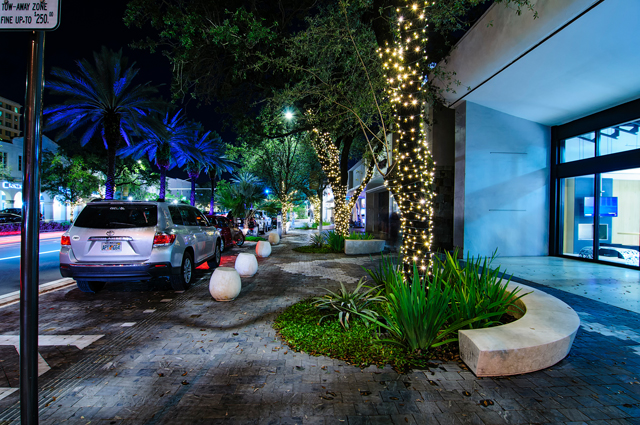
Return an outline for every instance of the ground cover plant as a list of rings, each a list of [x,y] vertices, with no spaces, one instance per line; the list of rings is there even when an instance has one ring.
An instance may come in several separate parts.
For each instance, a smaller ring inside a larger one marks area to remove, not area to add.
[[[453,255],[448,254],[434,266],[431,275],[420,276],[416,263],[409,282],[405,279],[400,262],[392,256],[382,256],[377,269],[366,270],[372,286],[367,286],[362,278],[352,290],[341,283],[338,291],[326,290],[324,295],[303,301],[288,308],[276,319],[275,326],[282,338],[290,347],[316,355],[324,355],[346,361],[356,365],[380,365],[389,364],[401,372],[414,368],[424,368],[433,358],[445,358],[449,360],[457,356],[457,330],[493,326],[512,321],[509,311],[517,307],[515,302],[525,295],[517,287],[511,294],[505,290],[509,280],[501,281],[505,274],[490,270],[491,258],[468,258],[462,267]]]
[[[257,242],[259,241],[263,241],[268,240],[260,236],[245,236],[245,240],[248,241],[253,241]]]

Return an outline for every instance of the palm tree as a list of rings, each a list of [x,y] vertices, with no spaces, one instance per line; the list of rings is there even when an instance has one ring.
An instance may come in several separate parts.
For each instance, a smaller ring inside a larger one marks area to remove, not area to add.
[[[127,146],[119,150],[118,154],[122,156],[131,156],[135,159],[139,159],[145,155],[160,169],[160,178],[159,201],[165,201],[167,171],[177,166],[182,167],[189,161],[195,161],[199,160],[199,154],[192,142],[193,136],[198,129],[197,125],[187,121],[181,110],[172,115],[168,110],[161,119],[158,115],[152,119],[146,129],[144,138],[135,144]]]
[[[122,51],[114,52],[105,47],[98,53],[94,53],[95,66],[85,60],[78,61],[79,73],[75,74],[58,68],[53,69],[52,74],[60,80],[46,83],[52,92],[69,97],[64,103],[46,108],[44,113],[47,117],[46,129],[64,128],[58,137],[64,138],[77,129],[83,130],[80,142],[83,147],[94,135],[100,134],[107,150],[108,161],[105,192],[105,199],[113,199],[116,152],[122,141],[130,145],[132,136],[141,134],[145,126],[142,119],[153,111],[157,111],[163,102],[150,97],[158,91],[149,83],[134,86],[132,82],[138,72],[137,68],[127,67],[127,59],[122,57]]]
[[[195,183],[201,172],[206,171],[211,179],[212,191],[210,205],[210,214],[213,214],[214,208],[215,177],[220,175],[225,171],[232,172],[235,163],[229,160],[222,154],[221,147],[222,140],[218,134],[214,133],[216,137],[212,137],[212,132],[207,132],[203,134],[199,130],[195,137],[195,148],[198,153],[198,159],[186,161],[185,170],[189,176],[191,183],[191,197],[190,202],[192,206],[195,205]]]

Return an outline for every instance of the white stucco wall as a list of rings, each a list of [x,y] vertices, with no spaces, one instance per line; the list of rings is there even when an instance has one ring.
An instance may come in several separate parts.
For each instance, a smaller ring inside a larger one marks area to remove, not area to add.
[[[473,255],[491,255],[497,247],[499,256],[531,256],[548,255],[549,233],[549,171],[550,127],[519,118],[466,101],[456,120],[456,193],[454,227],[455,241],[458,245],[463,237],[464,252]]]

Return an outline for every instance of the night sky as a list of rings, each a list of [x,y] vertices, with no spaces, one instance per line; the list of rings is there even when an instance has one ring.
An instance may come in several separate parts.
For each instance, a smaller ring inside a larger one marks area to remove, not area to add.
[[[114,50],[122,49],[125,56],[140,70],[135,82],[142,83],[150,81],[155,85],[164,84],[158,89],[166,101],[170,99],[171,68],[168,60],[159,53],[150,54],[147,50],[134,49],[128,46],[133,41],[143,38],[147,35],[137,28],[129,29],[122,23],[127,0],[92,1],[80,0],[61,0],[60,27],[56,30],[47,32],[45,36],[45,82],[53,66],[74,72],[78,69],[74,61],[87,58],[93,64],[93,51],[99,51],[102,45]],[[29,32],[0,32],[0,96],[18,102],[24,106],[25,94],[26,70],[29,52]],[[227,142],[233,135],[220,133],[221,123],[212,107],[196,107],[195,103],[190,103],[186,109],[188,118],[201,122],[207,130],[217,130]],[[45,88],[44,105],[61,102],[61,98],[51,96]]]

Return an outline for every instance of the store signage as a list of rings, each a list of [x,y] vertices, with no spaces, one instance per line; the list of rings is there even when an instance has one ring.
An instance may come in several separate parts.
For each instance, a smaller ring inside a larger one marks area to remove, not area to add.
[[[13,183],[5,181],[4,180],[1,184],[1,187],[4,189],[12,189],[21,190],[22,188],[22,184],[20,183]]]
[[[36,1],[4,0],[0,5],[0,30],[54,30],[59,26],[60,6],[60,0],[44,0]]]

